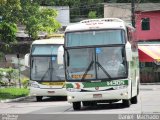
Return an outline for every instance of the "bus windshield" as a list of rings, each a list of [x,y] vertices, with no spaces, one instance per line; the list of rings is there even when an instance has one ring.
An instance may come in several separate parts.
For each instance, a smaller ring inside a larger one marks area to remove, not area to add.
[[[84,31],[78,32],[66,33],[66,45],[67,47],[80,46],[86,46],[90,45],[90,46],[94,45],[98,45],[113,44],[123,44],[125,43],[124,34],[123,36],[124,32],[123,30],[97,30],[99,31],[93,30],[95,31]]]
[[[60,45],[35,45],[32,47],[31,61],[31,79],[37,81],[63,81],[65,80],[64,71],[64,66],[57,63],[57,57],[58,47],[59,49]]]
[[[127,77],[127,68],[125,59],[124,54],[124,46],[120,45],[122,46],[116,47],[101,47],[95,48],[97,47],[89,48],[84,48],[68,49],[66,55],[67,53],[66,61],[69,61],[66,66],[67,72],[67,80],[100,80],[104,79],[107,80],[123,78]]]

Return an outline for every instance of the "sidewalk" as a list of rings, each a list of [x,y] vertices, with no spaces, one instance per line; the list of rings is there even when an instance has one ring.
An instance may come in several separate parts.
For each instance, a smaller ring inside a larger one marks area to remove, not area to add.
[[[140,86],[140,90],[160,90],[160,83],[141,83]]]
[[[27,97],[23,97],[12,99],[0,100],[0,103],[6,103],[13,102],[22,101],[26,99],[32,97],[30,96],[25,96]]]

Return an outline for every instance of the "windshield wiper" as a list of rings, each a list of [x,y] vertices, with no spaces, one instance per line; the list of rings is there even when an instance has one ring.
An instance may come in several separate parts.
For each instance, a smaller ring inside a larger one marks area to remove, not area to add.
[[[96,62],[96,63],[102,70],[111,80],[111,76],[109,74],[102,66],[99,62]]]
[[[41,82],[49,71],[50,68],[48,68],[42,77],[41,80]]]
[[[91,68],[94,62],[93,60],[92,60],[88,67],[83,75],[81,80],[83,80],[86,76],[88,72]]]
[[[43,80],[46,75],[50,70],[51,68],[52,70],[51,66],[51,62],[49,62],[49,66],[45,73],[43,75],[41,79],[41,82]]]

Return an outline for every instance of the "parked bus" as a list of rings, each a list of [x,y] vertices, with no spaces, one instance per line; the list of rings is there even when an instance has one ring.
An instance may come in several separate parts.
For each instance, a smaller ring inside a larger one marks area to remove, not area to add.
[[[49,39],[37,40],[33,41],[32,45],[31,46],[30,54],[25,56],[27,57],[25,59],[26,64],[29,63],[30,68],[30,95],[36,97],[37,101],[42,101],[42,97],[45,96],[66,96],[65,84],[64,67],[62,63],[63,61],[63,52],[64,36],[61,35],[59,36],[56,35],[55,37]]]
[[[96,105],[98,103],[102,103],[106,102],[110,103],[115,102],[122,100],[123,105],[129,107],[131,103],[136,104],[139,91],[139,63],[138,56],[137,47],[134,41],[134,28],[120,19],[116,18],[105,18],[101,19],[94,19],[84,20],[80,22],[73,25],[67,26],[65,33],[64,53],[65,57],[65,70],[66,82],[67,98],[69,103],[73,103],[73,109],[77,110],[81,109],[81,101],[84,106]]]

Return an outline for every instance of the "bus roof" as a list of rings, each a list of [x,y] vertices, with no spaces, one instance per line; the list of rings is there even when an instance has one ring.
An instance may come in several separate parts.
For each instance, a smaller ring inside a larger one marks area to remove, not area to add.
[[[131,25],[127,24],[122,20],[118,18],[103,18],[101,19],[90,19],[81,21],[78,23],[73,24],[68,26],[67,27],[65,32],[75,31],[88,30],[103,29],[122,29],[126,30],[126,27],[134,28]]]
[[[57,37],[55,38],[45,39],[37,40],[33,41],[32,45],[35,44],[64,44],[64,38],[62,37]]]

